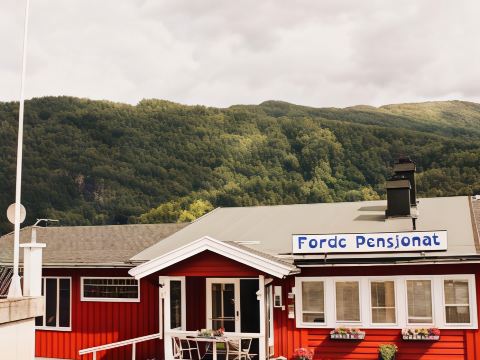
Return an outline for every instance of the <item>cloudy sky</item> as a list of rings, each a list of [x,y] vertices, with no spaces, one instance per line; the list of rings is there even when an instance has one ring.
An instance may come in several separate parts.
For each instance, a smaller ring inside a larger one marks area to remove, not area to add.
[[[480,1],[476,0],[294,0],[31,0],[26,93],[27,98],[46,95],[68,95],[125,102],[134,104],[143,98],[160,98],[182,103],[221,106],[243,103],[256,104],[266,100],[273,99],[314,106],[348,106],[358,104],[378,105],[391,103],[454,99],[480,102]],[[0,0],[0,100],[16,100],[19,96],[24,7],[24,0]]]

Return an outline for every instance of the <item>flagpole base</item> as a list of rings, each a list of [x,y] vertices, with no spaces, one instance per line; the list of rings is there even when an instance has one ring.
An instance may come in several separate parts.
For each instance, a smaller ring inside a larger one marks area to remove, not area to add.
[[[19,298],[23,297],[22,295],[22,291],[21,286],[20,277],[18,274],[14,274],[12,277],[7,297],[9,299]]]

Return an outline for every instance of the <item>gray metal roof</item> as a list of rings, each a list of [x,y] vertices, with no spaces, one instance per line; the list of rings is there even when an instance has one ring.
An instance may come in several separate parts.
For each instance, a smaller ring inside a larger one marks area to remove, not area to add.
[[[91,226],[37,227],[37,243],[47,243],[43,253],[43,261],[45,266],[66,265],[74,265],[81,266],[94,265],[98,266],[105,265],[125,266],[131,257],[140,251],[158,242],[186,226],[187,224],[176,223],[172,224],[150,224]],[[0,237],[0,264],[11,264],[13,257],[13,233]],[[21,230],[20,243],[30,242],[32,227],[26,227]]]
[[[217,209],[163,240],[132,257],[131,261],[148,261],[205,236],[209,236],[218,240],[237,243],[261,253],[292,260],[292,234],[314,234],[378,232],[399,232],[412,231],[412,220],[408,218],[385,219],[386,200],[372,201],[268,206],[225,208]],[[459,197],[427,198],[419,199],[418,208],[417,231],[448,230],[448,250],[434,253],[434,257],[478,256],[478,235],[475,229],[469,197],[464,196]],[[401,258],[421,257],[421,254],[403,253],[388,255],[378,254],[337,254],[328,256],[329,260],[372,258],[390,257]],[[480,201],[474,204],[480,216]],[[305,256],[295,256],[297,260]]]

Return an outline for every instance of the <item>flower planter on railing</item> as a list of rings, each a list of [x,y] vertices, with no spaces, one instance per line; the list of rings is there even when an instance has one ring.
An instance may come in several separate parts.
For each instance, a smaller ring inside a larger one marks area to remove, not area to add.
[[[344,328],[336,328],[330,332],[330,337],[331,339],[340,340],[363,340],[365,337],[365,332],[358,330],[360,329]]]
[[[402,330],[402,339],[408,341],[438,341],[440,338],[440,330],[437,328],[408,328]]]

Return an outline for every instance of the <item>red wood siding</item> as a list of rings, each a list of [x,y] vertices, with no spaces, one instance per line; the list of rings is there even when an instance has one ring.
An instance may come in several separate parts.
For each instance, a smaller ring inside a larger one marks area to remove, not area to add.
[[[206,277],[186,277],[186,327],[188,331],[193,331],[206,328]]]
[[[162,275],[177,276],[186,276],[186,302],[187,330],[196,330],[206,327],[206,284],[205,277],[258,277],[259,271],[209,251],[205,251],[168,268],[147,277],[141,280],[140,303],[102,302],[80,302],[80,276],[103,276],[107,277],[122,276],[128,276],[128,269],[44,269],[43,276],[66,276],[72,278],[72,331],[66,331],[36,330],[36,356],[41,357],[54,358],[79,359],[78,350],[159,332],[159,299],[158,276]],[[137,345],[137,359],[163,359],[163,343],[159,340],[154,340]],[[113,359],[118,360],[131,359],[131,347],[129,346],[96,354],[98,359]],[[83,356],[82,360],[91,359],[91,356]]]
[[[161,271],[157,274],[173,276],[197,276],[220,277],[258,277],[261,273],[255,269],[210,251],[206,251],[179,262]]]
[[[315,359],[347,359],[351,360],[378,359],[377,349],[380,344],[387,343],[395,343],[400,349],[396,360],[457,360],[464,359],[471,360],[480,358],[480,330],[442,330],[441,340],[437,342],[412,342],[402,341],[398,329],[381,330],[377,329],[367,330],[365,340],[357,342],[330,340],[328,335],[331,329],[295,329],[295,319],[288,319],[287,312],[279,309],[274,309],[275,356],[283,355],[290,359],[295,349],[304,346],[310,347],[315,353]],[[401,266],[367,267],[307,268],[303,268],[300,276],[356,276],[426,274],[449,274],[476,273],[477,303],[480,303],[480,265],[461,265]],[[277,280],[274,284],[283,285],[283,299],[287,302],[287,294],[294,285],[294,277],[281,281]]]
[[[72,306],[71,331],[36,330],[36,356],[40,357],[76,359],[80,359],[78,351],[82,349],[151,334],[158,332],[158,277],[148,277],[141,280],[140,285],[140,303],[116,302],[80,302],[80,276],[129,276],[126,269],[44,269],[43,276],[68,276],[72,278]],[[137,345],[137,359],[144,359],[151,358],[161,359],[163,355],[163,346],[160,340],[154,340]],[[103,352],[97,354],[97,359],[131,359],[131,346]],[[91,356],[83,356],[82,360],[91,359]]]

